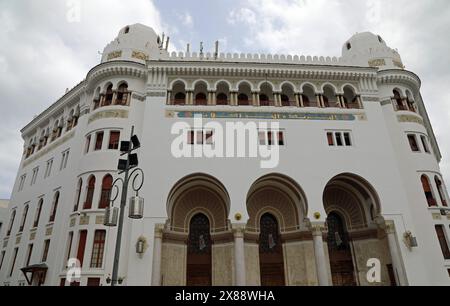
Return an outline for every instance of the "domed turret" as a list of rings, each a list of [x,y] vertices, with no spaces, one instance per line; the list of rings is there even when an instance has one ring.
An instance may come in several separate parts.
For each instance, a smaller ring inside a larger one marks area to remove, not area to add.
[[[342,58],[355,65],[377,67],[382,70],[389,69],[405,69],[398,51],[389,48],[381,36],[368,32],[364,32],[362,33],[358,33],[352,36],[344,45],[342,51]]]
[[[120,31],[117,38],[105,47],[102,57],[102,63],[110,61],[120,60],[133,61],[141,63],[145,63],[147,59],[157,59],[169,56],[168,55],[167,51],[163,49],[160,39],[153,29],[141,24],[135,24],[124,27]]]

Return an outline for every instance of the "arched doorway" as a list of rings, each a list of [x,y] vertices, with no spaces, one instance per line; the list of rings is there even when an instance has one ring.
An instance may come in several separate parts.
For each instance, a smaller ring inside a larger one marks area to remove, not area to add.
[[[328,228],[328,239],[327,239],[333,285],[338,286],[355,286],[357,285],[355,277],[352,253],[349,242],[349,236],[342,218],[335,212],[331,212],[328,216],[327,220]]]
[[[284,265],[284,261],[282,243],[278,223],[275,217],[271,213],[266,213],[261,217],[260,224],[259,249],[261,285],[264,286],[285,286]]]
[[[210,232],[210,222],[206,215],[200,213],[194,216],[191,220],[189,228],[189,235],[187,251],[187,274],[186,278],[188,286],[212,286],[212,246]]]

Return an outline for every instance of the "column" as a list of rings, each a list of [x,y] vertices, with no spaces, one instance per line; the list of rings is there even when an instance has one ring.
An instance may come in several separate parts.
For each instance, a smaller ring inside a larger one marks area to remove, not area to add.
[[[169,90],[167,96],[167,105],[169,105],[173,104],[171,100],[172,92],[173,91]]]
[[[302,94],[299,94],[299,97],[300,107],[302,107],[303,109],[304,105],[303,96]]]
[[[362,103],[361,96],[358,95],[357,98],[358,105],[359,109],[363,109],[363,104]]]
[[[407,286],[408,284],[405,273],[403,268],[401,256],[397,242],[395,229],[395,225],[394,221],[386,221],[386,231],[388,239],[389,248],[393,266],[396,281],[399,286]]]
[[[207,105],[212,105],[212,92],[210,91],[208,91],[207,101]]]
[[[299,94],[295,94],[294,97],[295,95],[295,100],[297,108],[298,107],[300,107],[300,101]]]
[[[329,286],[329,281],[327,267],[328,265],[327,260],[325,255],[323,239],[323,233],[325,230],[325,223],[312,223],[312,230],[314,246],[315,256],[316,267],[319,286]]]
[[[322,107],[321,98],[320,100],[320,95],[316,95],[317,103],[318,107]]]
[[[246,271],[245,262],[244,239],[244,226],[238,225],[234,225],[233,228],[234,239],[235,271],[235,278],[236,276],[235,285],[238,286],[246,286]]]
[[[152,276],[152,286],[161,286],[161,269],[162,247],[163,225],[155,225],[155,231],[154,242],[153,255]]]
[[[254,92],[252,94],[252,104],[253,106],[257,106],[257,94],[258,93]]]
[[[255,106],[260,106],[260,94],[258,93],[256,93],[256,97],[257,105]]]
[[[279,93],[275,93],[273,94],[274,98],[274,103],[276,107],[279,107],[281,103],[280,102],[280,97]]]
[[[212,105],[217,105],[217,93],[218,92],[214,91],[212,93]]]
[[[321,103],[321,107],[325,108],[325,105],[323,95],[319,95]]]

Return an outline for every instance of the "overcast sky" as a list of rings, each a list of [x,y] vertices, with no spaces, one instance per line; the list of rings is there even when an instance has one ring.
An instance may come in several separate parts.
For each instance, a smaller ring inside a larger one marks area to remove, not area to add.
[[[280,53],[306,55],[340,56],[342,45],[351,35],[368,30],[381,35],[390,47],[398,49],[408,70],[417,73],[422,80],[422,92],[443,156],[441,167],[447,183],[450,184],[450,72],[450,2],[446,0],[379,0],[263,0],[129,0],[0,0],[0,88],[2,109],[0,124],[0,198],[9,198],[21,158],[23,143],[19,130],[33,118],[62,96],[66,88],[71,88],[83,80],[90,68],[99,63],[100,53],[106,44],[115,38],[120,28],[128,24],[141,23],[151,26],[159,33],[164,32],[172,38],[172,50],[184,50],[187,42],[191,43],[193,49],[198,49],[200,41],[204,41],[205,49],[212,52],[214,41],[221,40],[221,52],[268,53]],[[79,2],[81,6],[79,19],[76,6]]]

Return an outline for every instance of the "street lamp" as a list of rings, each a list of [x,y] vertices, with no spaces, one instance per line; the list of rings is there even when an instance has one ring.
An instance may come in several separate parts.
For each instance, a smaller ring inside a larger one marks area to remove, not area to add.
[[[132,183],[132,187],[136,195],[130,198],[129,214],[129,218],[134,219],[143,219],[144,203],[144,199],[139,196],[139,192],[143,185],[144,181],[144,172],[138,166],[138,159],[137,154],[132,152],[140,148],[140,143],[138,137],[134,133],[134,125],[132,128],[130,141],[122,141],[120,146],[121,156],[127,156],[127,159],[120,159],[118,165],[119,175],[124,174],[124,178],[117,178],[112,185],[116,190],[116,194],[111,201],[111,205],[105,210],[104,224],[105,226],[112,227],[118,226],[113,267],[113,271],[111,279],[111,286],[115,286],[117,282],[121,283],[118,278],[118,274],[120,254],[122,234],[123,228],[124,214],[126,206],[128,187],[130,180]],[[119,194],[118,182],[122,182],[122,190],[120,208],[114,206],[114,202],[117,198]],[[138,177],[141,177],[140,181],[136,181]],[[140,183],[136,186],[136,182]]]

